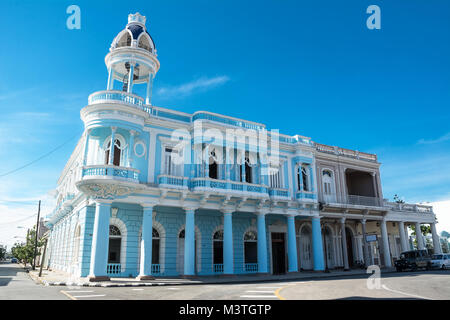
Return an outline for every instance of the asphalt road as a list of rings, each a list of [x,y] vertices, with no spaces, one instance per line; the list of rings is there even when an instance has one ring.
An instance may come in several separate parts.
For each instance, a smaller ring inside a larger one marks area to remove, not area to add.
[[[70,299],[61,293],[61,288],[55,287],[47,287],[36,284],[19,264],[4,263],[0,263],[0,300],[53,300]]]
[[[276,282],[264,282],[241,284],[189,285],[146,287],[114,287],[110,288],[90,287],[46,287],[35,284],[23,270],[17,265],[0,264],[0,299],[51,299],[94,300],[169,300],[178,299],[195,300],[199,299],[212,300],[257,300],[300,299],[304,300],[315,299],[450,299],[450,271],[429,271],[393,273],[382,275],[379,282],[370,280],[368,285],[368,275],[316,280]]]

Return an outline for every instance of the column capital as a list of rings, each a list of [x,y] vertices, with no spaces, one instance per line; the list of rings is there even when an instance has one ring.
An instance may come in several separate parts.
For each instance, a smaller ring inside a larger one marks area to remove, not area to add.
[[[230,209],[221,209],[220,211],[224,214],[233,214],[235,211],[236,210]]]
[[[187,212],[191,212],[195,213],[195,211],[199,208],[197,207],[183,207],[183,209],[187,214]]]
[[[344,217],[340,218],[340,222],[341,224],[345,224],[346,220],[346,219],[347,218]]]
[[[361,219],[361,224],[366,224],[367,220],[368,219],[365,218]]]
[[[112,126],[111,128],[112,132],[116,132],[117,128],[116,126]]]
[[[152,203],[142,203],[140,204],[143,209],[146,210],[153,210],[153,209],[156,204]]]
[[[138,132],[134,130],[130,130],[129,132],[131,136],[135,136],[137,133]]]

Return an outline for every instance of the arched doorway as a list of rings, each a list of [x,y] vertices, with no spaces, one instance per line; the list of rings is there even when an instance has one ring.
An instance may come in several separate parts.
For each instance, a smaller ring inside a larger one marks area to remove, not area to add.
[[[122,239],[122,235],[119,228],[114,225],[110,225],[109,230],[109,238],[108,255],[108,259],[107,274],[117,274],[121,273],[121,253]]]
[[[300,263],[301,269],[306,270],[311,270],[313,269],[312,246],[312,234],[311,230],[309,226],[305,226],[301,229],[300,242]]]
[[[354,265],[354,260],[353,241],[353,232],[347,226],[346,229],[346,242],[347,248],[348,264],[351,269]]]
[[[257,272],[257,236],[256,232],[252,231],[247,231],[244,235],[244,268],[246,272]]]
[[[223,230],[219,230],[214,233],[213,238],[213,272],[215,273],[219,273],[223,272],[223,239],[224,233],[223,235]]]

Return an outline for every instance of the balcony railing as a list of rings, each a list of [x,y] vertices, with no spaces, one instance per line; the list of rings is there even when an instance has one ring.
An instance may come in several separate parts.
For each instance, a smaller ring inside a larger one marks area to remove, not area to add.
[[[411,212],[424,213],[428,214],[429,213],[433,213],[433,209],[432,206],[417,204],[400,203],[384,201],[384,206],[394,211],[404,211]]]
[[[227,192],[244,193],[250,193],[264,196],[268,196],[268,187],[264,185],[247,183],[228,180],[220,180],[208,178],[202,177],[204,178],[195,178],[191,179],[191,189],[195,191],[212,191],[222,192],[229,193]]]
[[[334,146],[325,145],[323,144],[315,143],[316,149],[317,151],[322,152],[334,154],[357,159],[362,160],[376,162],[377,160],[377,155],[375,154],[371,154],[363,152],[347,149]]]
[[[250,273],[257,273],[258,271],[258,263],[245,263],[245,272]]]
[[[110,102],[111,103],[118,102],[123,103],[134,106],[141,107],[145,106],[145,102],[144,98],[138,96],[130,93],[119,91],[107,90],[109,91],[102,91],[96,92],[90,95],[88,99],[88,103],[91,104]]]
[[[269,192],[270,197],[275,198],[289,198],[289,191],[288,189],[278,188],[271,188],[270,187]]]
[[[213,272],[216,273],[223,273],[224,269],[224,268],[223,264],[213,264]]]
[[[357,205],[362,206],[379,207],[383,207],[382,202],[380,198],[374,197],[363,196],[355,195],[349,195],[345,196],[334,194],[319,194],[319,201],[328,204],[340,204]]]
[[[151,267],[151,271],[152,275],[160,275],[161,271],[161,269],[160,264],[152,264]]]
[[[297,200],[313,200],[317,199],[317,196],[315,192],[307,191],[297,191],[295,196]]]
[[[160,187],[174,188],[179,189],[187,189],[188,187],[189,178],[188,177],[184,177],[167,175],[159,175],[158,178],[158,183]]]
[[[121,264],[119,263],[108,263],[107,266],[107,274],[110,275],[117,275],[121,274]]]
[[[82,171],[82,175],[83,179],[98,178],[117,178],[131,181],[135,182],[139,182],[139,170],[133,168],[129,168],[110,165],[91,165],[83,167]]]

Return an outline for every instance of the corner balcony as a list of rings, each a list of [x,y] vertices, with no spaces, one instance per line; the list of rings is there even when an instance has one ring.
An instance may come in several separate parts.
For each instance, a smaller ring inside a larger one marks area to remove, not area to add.
[[[122,180],[137,183],[139,183],[139,170],[137,169],[117,166],[111,165],[90,165],[82,167],[82,180],[97,179],[103,179]]]
[[[188,183],[190,178],[186,177],[167,175],[159,175],[157,179],[158,183],[158,186],[163,188],[180,189],[188,189],[189,185]]]
[[[268,188],[264,185],[247,183],[228,180],[219,180],[203,177],[201,178],[195,178],[191,179],[191,187],[192,191],[196,192],[211,192],[225,194],[234,194],[237,196],[253,196],[259,198],[264,197],[268,197]]]

